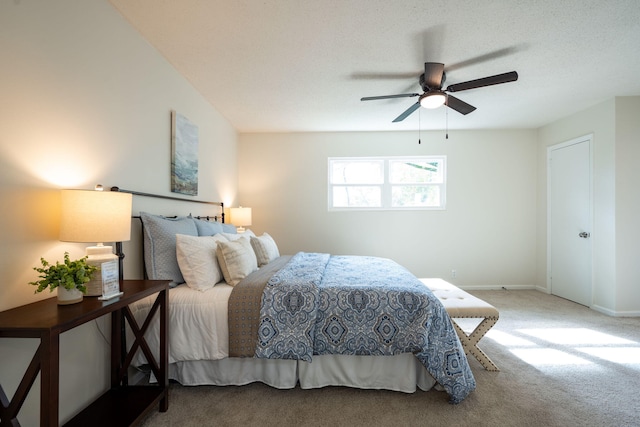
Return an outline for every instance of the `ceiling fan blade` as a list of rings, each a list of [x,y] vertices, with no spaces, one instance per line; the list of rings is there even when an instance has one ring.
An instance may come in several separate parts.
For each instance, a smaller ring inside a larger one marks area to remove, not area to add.
[[[408,97],[412,97],[419,96],[419,94],[417,93],[409,93],[407,94],[401,94],[391,95],[379,96],[365,97],[361,98],[361,101],[377,100],[384,99],[401,98]]]
[[[401,114],[395,119],[391,122],[398,122],[402,121],[420,107],[420,104],[421,103],[417,102],[411,106]]]
[[[353,72],[350,77],[356,80],[390,80],[411,79],[415,80],[415,79],[419,72],[406,72],[402,73],[382,72],[377,73],[373,72]]]
[[[466,115],[474,111],[477,108],[451,95],[447,95],[447,99],[445,105],[464,115]]]
[[[488,86],[510,82],[518,80],[518,76],[517,72],[513,71],[511,72],[505,73],[469,81],[448,86],[446,90],[448,92],[455,92]]]
[[[496,59],[505,56],[513,54],[518,52],[518,51],[526,49],[526,44],[521,44],[509,47],[496,50],[483,54],[477,56],[457,63],[451,64],[447,64],[446,71],[449,72],[472,65]]]
[[[443,82],[444,64],[438,63],[432,63],[429,62],[425,63],[424,84],[430,89],[440,89]]]

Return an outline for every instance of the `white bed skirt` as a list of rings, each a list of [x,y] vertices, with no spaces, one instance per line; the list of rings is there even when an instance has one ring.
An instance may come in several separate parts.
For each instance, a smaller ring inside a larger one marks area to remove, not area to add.
[[[408,353],[394,356],[350,356],[336,355],[314,356],[312,363],[289,360],[275,360],[248,358],[228,358],[217,360],[187,361],[171,363],[169,367],[169,378],[185,386],[208,385],[226,386],[231,385],[243,385],[255,382],[262,382],[275,388],[283,389],[294,388],[299,381],[301,389],[309,389],[330,386],[344,386],[365,389],[384,389],[412,393],[419,389],[426,391],[434,387],[436,382],[413,354]]]
[[[435,380],[413,354],[408,353],[392,356],[359,356],[333,355],[313,356],[313,363],[282,360],[247,358],[228,358],[228,347],[227,306],[232,287],[221,282],[207,292],[195,291],[184,285],[171,289],[169,293],[170,304],[169,317],[169,378],[185,386],[208,385],[243,385],[259,381],[276,388],[294,388],[299,383],[301,388],[308,389],[329,386],[344,386],[367,389],[384,389],[412,393],[418,389],[429,390],[434,386]],[[130,305],[138,324],[142,324],[153,304],[156,296],[151,296]],[[159,323],[156,315],[144,337],[158,361],[159,338]],[[139,350],[133,361],[133,366],[143,366],[147,361]]]

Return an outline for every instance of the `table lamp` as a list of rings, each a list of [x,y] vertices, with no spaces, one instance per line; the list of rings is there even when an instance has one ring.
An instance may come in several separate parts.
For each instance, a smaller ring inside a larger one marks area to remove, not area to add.
[[[105,246],[102,242],[120,242],[130,240],[131,226],[132,194],[100,190],[102,186],[96,186],[97,191],[85,190],[62,190],[62,204],[59,240],[69,242],[96,243],[95,246],[86,247],[87,262],[92,265],[100,266],[104,262],[119,260],[120,254],[114,254],[112,246]],[[102,296],[102,275],[99,269],[94,274],[91,281],[87,285],[87,296]],[[119,272],[119,277],[123,276]]]
[[[249,226],[252,225],[252,212],[251,208],[244,207],[240,206],[239,208],[230,208],[231,219],[231,223],[237,227],[238,234],[245,232],[245,226]]]

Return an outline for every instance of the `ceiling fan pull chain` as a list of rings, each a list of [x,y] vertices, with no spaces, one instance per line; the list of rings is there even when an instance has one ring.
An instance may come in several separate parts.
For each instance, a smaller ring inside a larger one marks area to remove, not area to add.
[[[445,111],[445,117],[446,129],[445,131],[447,141],[448,139],[448,112],[449,108],[446,108]],[[447,96],[447,101],[448,101],[448,94]],[[447,102],[447,106],[448,106],[448,102]]]
[[[418,114],[419,122],[419,131],[418,129],[419,134],[419,138],[418,142],[420,146],[421,142],[421,113],[419,110]]]

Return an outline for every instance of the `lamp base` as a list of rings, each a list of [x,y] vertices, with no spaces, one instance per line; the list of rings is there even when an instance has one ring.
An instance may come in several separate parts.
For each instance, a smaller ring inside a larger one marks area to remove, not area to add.
[[[118,256],[113,253],[112,246],[96,245],[98,246],[91,246],[86,248],[87,264],[101,268],[102,263],[111,261],[118,260]],[[103,283],[101,270],[99,269],[92,275],[92,279],[86,285],[87,291],[86,296],[102,296],[103,292]]]

